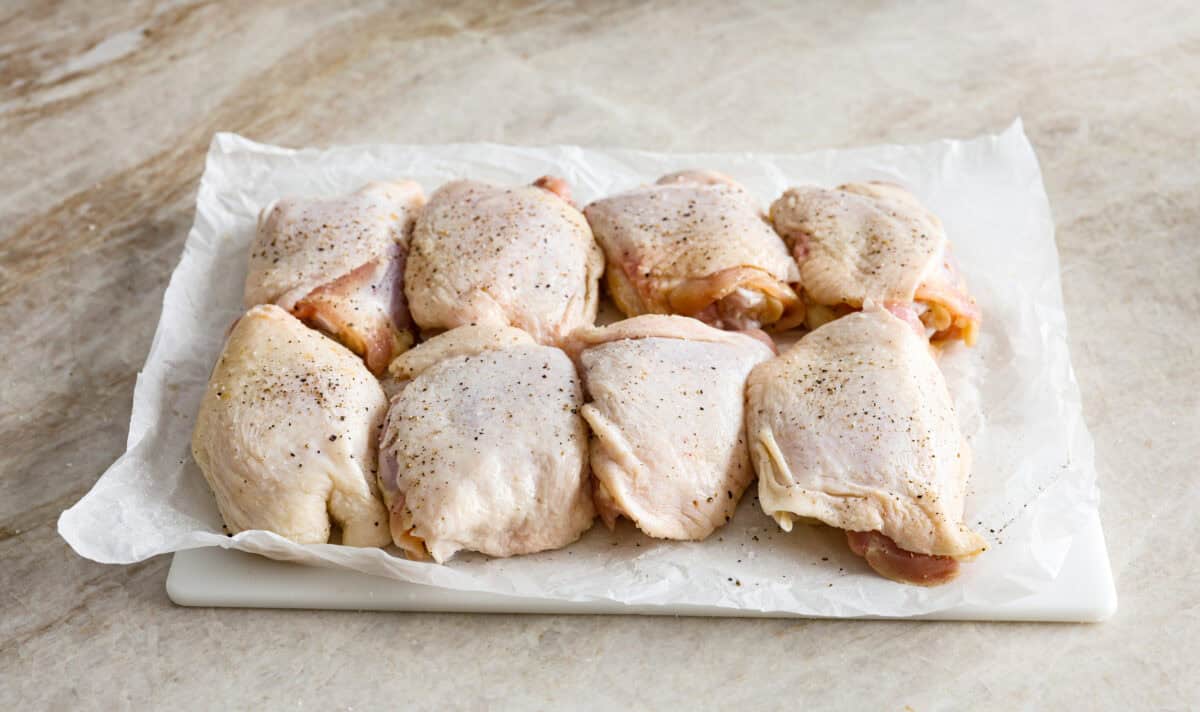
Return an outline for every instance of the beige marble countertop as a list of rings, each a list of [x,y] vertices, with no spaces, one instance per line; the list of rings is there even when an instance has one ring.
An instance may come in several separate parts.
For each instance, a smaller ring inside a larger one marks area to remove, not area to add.
[[[0,643],[0,709],[281,708],[727,708],[814,707],[832,709],[1193,708],[1200,703],[1200,478],[1200,328],[1200,16],[1193,1],[932,4],[830,3],[824,8],[728,2],[550,4],[396,3],[43,2],[18,0],[0,6]],[[167,556],[123,568],[82,561],[56,536],[54,523],[124,448],[133,384],[152,337],[162,293],[189,226],[205,148],[218,129],[277,144],[475,141],[626,146],[668,151],[735,150],[787,151],[972,136],[1000,129],[1021,114],[1042,162],[1057,225],[1074,360],[1097,449],[1103,517],[1122,606],[1113,621],[1095,625],[891,623],[208,610],[175,608],[164,595]]]

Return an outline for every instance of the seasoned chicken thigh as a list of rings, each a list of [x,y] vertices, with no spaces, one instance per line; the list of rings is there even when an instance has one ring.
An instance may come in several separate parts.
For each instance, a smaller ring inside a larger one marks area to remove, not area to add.
[[[416,225],[405,275],[405,288],[414,320],[424,330],[434,332],[469,324],[511,325],[529,332],[540,343],[557,344],[574,329],[594,323],[598,305],[598,283],[604,259],[583,216],[569,203],[569,189],[561,179],[543,177],[534,186],[506,187],[465,180],[448,183],[434,193]]]
[[[420,186],[411,181],[375,182],[350,195],[331,199],[282,198],[263,210],[251,252],[245,288],[245,306],[274,303],[334,337],[361,356],[374,373],[381,374],[393,358],[413,344],[413,333],[402,286],[408,243],[417,212],[425,202]]]
[[[233,533],[251,529],[266,529],[299,543],[326,543],[331,535],[331,521],[342,529],[341,543],[353,546],[383,546],[389,542],[386,515],[376,484],[376,441],[388,404],[378,382],[351,351],[306,326],[276,305],[253,307],[235,324],[209,382],[192,436],[192,454],[213,491],[226,526]]]
[[[577,540],[592,524],[594,512],[588,485],[586,424],[578,414],[583,391],[573,364],[564,351],[535,343],[527,333],[511,327],[463,326],[434,337],[394,361],[390,372],[404,383],[392,399],[381,443],[380,483],[389,509],[393,541],[412,558],[428,558],[444,562],[463,549],[503,557],[558,548]]]
[[[606,282],[615,303],[627,316],[652,313],[689,315],[719,328],[738,329],[777,326],[802,319],[799,300],[789,285],[799,279],[797,268],[777,234],[770,227],[751,195],[731,178],[711,171],[687,171],[663,176],[655,185],[645,186],[592,203],[583,210],[607,258]]]
[[[747,386],[747,433],[757,474],[761,507],[787,532],[795,517],[811,518],[847,531],[849,543],[878,573],[895,580],[923,585],[941,584],[957,575],[959,560],[971,558],[985,548],[985,541],[962,522],[965,490],[970,468],[970,451],[959,429],[948,389],[926,342],[903,321],[873,304],[867,310],[832,321],[812,332],[779,357],[761,365],[750,374]]]
[[[800,283],[807,308],[806,323],[810,329],[861,307],[866,300],[881,304],[937,343],[957,338],[972,346],[977,337],[981,313],[956,268],[941,221],[902,187],[882,182],[843,185],[834,191],[810,187],[791,188],[770,207],[771,220],[788,243],[800,268]]]
[[[753,367],[773,356],[769,338],[718,330],[688,317],[647,315],[580,332],[573,340],[591,399],[581,410],[592,431],[590,448],[597,509],[610,529],[619,515],[628,517],[649,536],[682,540],[702,540],[731,518],[742,493],[754,476],[744,436],[743,399],[745,380]]]

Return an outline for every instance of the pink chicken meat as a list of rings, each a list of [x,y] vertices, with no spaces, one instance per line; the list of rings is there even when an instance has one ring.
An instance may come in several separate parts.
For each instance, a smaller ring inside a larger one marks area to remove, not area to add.
[[[693,317],[716,327],[725,329],[772,328],[802,318],[801,304],[789,284],[798,280],[797,268],[782,241],[769,225],[750,193],[729,177],[712,171],[685,171],[664,176],[657,182],[594,202],[583,210],[607,257],[606,284],[615,303],[626,316],[645,314],[676,314]]]
[[[869,301],[883,306],[937,344],[959,339],[971,346],[978,336],[981,313],[959,273],[941,221],[904,188],[887,182],[848,183],[834,190],[806,186],[790,189],[771,205],[770,216],[777,231],[786,240],[799,267],[801,293],[806,305],[806,325],[811,329],[863,307]]]
[[[598,307],[600,277],[605,261],[582,214],[569,202],[569,188],[563,180],[546,175],[533,185],[509,187],[468,180],[451,181],[434,192],[416,224],[405,274],[405,288],[413,319],[427,335],[470,324],[520,327],[540,343],[555,345],[577,328],[594,324]]]
[[[371,372],[381,374],[392,359],[413,344],[413,332],[402,284],[408,246],[416,215],[425,202],[420,186],[411,181],[374,182],[351,194],[331,199],[285,198],[263,209],[251,251],[245,289],[245,306],[275,303],[310,325],[331,335],[364,359]]]
[[[961,433],[946,384],[926,342],[903,321],[882,308],[873,307],[827,323],[808,334],[780,356],[755,368],[747,382],[747,435],[759,481],[759,499],[763,510],[788,532],[796,518],[814,520],[846,531],[851,549],[881,575],[902,582],[926,586],[941,584],[957,576],[959,563],[984,551],[985,541],[962,522],[971,453]]]
[[[578,412],[582,402],[582,386],[571,359],[558,348],[537,344],[528,333],[512,327],[470,324],[439,334],[396,359],[389,370],[400,383],[400,391],[392,398],[380,443],[380,486],[390,512],[389,521],[393,540],[410,558],[446,561],[463,549],[503,558],[562,547],[578,539],[591,525],[595,514],[588,484],[587,427]]]
[[[376,483],[376,443],[388,403],[379,383],[352,352],[308,327],[274,304],[251,308],[233,327],[205,391],[192,437],[192,454],[215,496],[222,517],[231,534],[252,529],[269,530],[299,543],[326,543],[338,528],[344,545],[381,547],[389,542],[385,512]]]
[[[651,537],[681,540],[701,540],[730,520],[753,474],[745,439],[743,395],[746,377],[756,365],[774,356],[767,335],[722,331],[685,316],[644,315],[578,333],[573,340],[591,400],[580,411],[591,428],[590,450],[597,508],[609,528],[618,517],[625,516]]]

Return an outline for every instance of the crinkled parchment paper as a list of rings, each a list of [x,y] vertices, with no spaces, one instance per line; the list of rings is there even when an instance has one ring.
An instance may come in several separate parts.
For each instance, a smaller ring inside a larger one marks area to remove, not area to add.
[[[418,146],[384,145],[296,151],[261,145],[228,133],[214,136],[199,192],[195,223],[165,295],[162,315],[144,370],[138,375],[126,452],[79,503],[61,515],[59,532],[79,554],[99,562],[130,563],[164,552],[216,546],[450,588],[580,601],[602,599],[641,604],[694,604],[825,616],[912,615],[964,604],[991,605],[1008,602],[1045,588],[1055,578],[1078,528],[1097,503],[1092,442],[1081,416],[1080,398],[1069,358],[1052,219],[1035,155],[1018,122],[1003,133],[971,140],[785,155],[730,153],[676,155],[569,147],[526,148],[484,144]],[[992,546],[952,584],[928,590],[881,580],[849,552],[839,531],[801,524],[785,535],[760,511],[752,486],[733,521],[702,544],[650,541],[625,523],[613,534],[598,523],[583,540],[561,551],[500,561],[467,554],[443,566],[407,561],[383,550],[324,545],[299,546],[263,530],[225,536],[214,500],[189,453],[190,434],[200,398],[228,327],[239,315],[248,246],[260,208],[279,196],[341,194],[374,179],[413,178],[430,191],[445,181],[462,177],[521,184],[547,172],[567,178],[580,205],[689,166],[722,170],[744,183],[765,206],[789,185],[882,179],[904,184],[940,215],[985,318],[978,348],[953,347],[941,360],[975,454],[966,518]]]

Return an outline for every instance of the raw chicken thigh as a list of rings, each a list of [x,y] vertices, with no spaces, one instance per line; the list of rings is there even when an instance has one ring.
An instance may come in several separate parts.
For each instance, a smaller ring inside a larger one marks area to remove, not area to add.
[[[585,330],[573,338],[591,400],[581,410],[592,431],[590,448],[597,509],[610,529],[620,515],[626,516],[651,537],[701,541],[731,518],[743,492],[754,476],[745,440],[743,397],[745,381],[752,367],[774,356],[769,338],[718,330],[688,317],[648,315],[620,321],[610,326]]]
[[[503,557],[563,547],[579,538],[591,525],[595,515],[588,485],[586,424],[578,414],[583,391],[572,361],[562,350],[537,344],[528,334],[512,327],[464,326],[438,335],[395,360],[390,370],[403,384],[392,400],[380,446],[381,456],[380,484],[389,507],[392,538],[411,558],[432,558],[440,564],[462,549]]]
[[[349,350],[306,326],[276,305],[252,307],[235,325],[209,381],[193,433],[191,452],[212,489],[227,528],[233,533],[251,529],[266,529],[299,543],[324,543],[330,540],[331,522],[341,528],[341,543],[353,546],[383,546],[389,542],[386,515],[376,484],[376,440],[386,412],[386,398],[377,380]]]
[[[598,305],[598,283],[604,259],[583,216],[568,202],[570,192],[563,180],[545,176],[532,186],[505,187],[467,180],[453,181],[436,190],[417,222],[405,275],[405,288],[414,321],[425,331],[434,332],[469,324],[511,325],[529,332],[539,343],[557,344],[574,329],[594,324]]]
[[[959,339],[972,346],[977,337],[981,313],[957,270],[941,221],[900,186],[881,182],[842,185],[836,191],[812,187],[791,188],[772,205],[769,213],[776,228],[789,244],[800,269],[800,283],[807,308],[806,325],[811,329],[861,307],[868,300],[883,306],[936,342]]]
[[[245,307],[275,302],[310,325],[332,335],[364,359],[373,373],[382,374],[390,360],[413,344],[413,335],[402,285],[406,254],[415,216],[425,201],[420,187],[412,181],[375,182],[350,195],[329,199],[282,198],[263,210],[251,252],[245,288]]]
[[[711,171],[688,171],[664,176],[655,185],[645,186],[592,203],[583,210],[607,256],[606,282],[615,303],[627,316],[652,313],[689,315],[719,328],[740,329],[785,325],[803,318],[800,301],[789,285],[799,279],[798,271],[783,242],[771,228],[751,195],[731,178]]]
[[[957,575],[959,560],[971,558],[985,549],[985,541],[962,522],[965,490],[970,468],[970,451],[959,429],[948,390],[926,342],[903,321],[881,308],[869,306],[867,310],[837,319],[808,334],[781,356],[757,367],[749,377],[747,387],[747,433],[759,482],[759,498],[763,510],[788,532],[795,516],[814,519],[847,531],[849,543],[879,574],[898,581],[923,585],[942,584]]]

